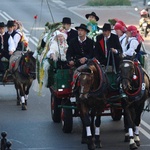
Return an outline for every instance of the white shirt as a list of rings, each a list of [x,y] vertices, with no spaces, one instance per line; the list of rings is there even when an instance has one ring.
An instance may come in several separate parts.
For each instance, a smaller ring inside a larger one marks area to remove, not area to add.
[[[128,43],[127,43],[125,48],[123,52],[124,55],[133,56],[134,53],[137,53],[135,51],[137,48],[139,44],[139,43],[135,37],[131,37],[128,39]],[[127,50],[128,44],[130,44],[128,49]]]
[[[121,45],[123,51],[123,53],[126,47],[126,33],[123,34],[123,35],[119,37],[119,41]]]
[[[11,35],[8,40],[8,49],[9,51],[13,51],[14,52],[16,50],[15,43]]]

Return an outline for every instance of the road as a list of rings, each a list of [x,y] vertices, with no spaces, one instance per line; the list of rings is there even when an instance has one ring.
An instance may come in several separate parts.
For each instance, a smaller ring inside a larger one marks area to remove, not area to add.
[[[86,145],[81,145],[81,123],[79,118],[74,118],[73,130],[71,134],[64,134],[61,128],[61,124],[53,123],[50,114],[50,97],[51,95],[49,89],[45,89],[43,96],[38,96],[37,92],[33,91],[33,86],[30,91],[28,106],[28,111],[22,111],[20,106],[16,106],[16,95],[15,90],[13,85],[8,85],[4,86],[0,86],[0,131],[7,131],[9,140],[12,141],[12,150],[78,150],[87,150]],[[60,22],[64,16],[72,17],[73,26],[81,23],[86,23],[84,16],[87,12],[96,11],[101,19],[99,23],[101,25],[105,22],[107,18],[117,17],[121,18],[126,21],[127,24],[133,24],[138,25],[138,21],[139,17],[137,13],[131,8],[126,9],[117,7],[113,8],[101,8],[88,8],[82,5],[87,1],[85,0],[78,0],[74,1],[70,0],[48,0],[50,1],[42,0],[31,0],[33,1],[25,0],[5,0],[0,6],[0,20],[5,22],[9,19],[21,20],[23,24],[25,29],[25,33],[30,37],[30,46],[33,51],[36,49],[36,45],[39,37],[44,28],[44,24],[48,21],[53,22],[52,16],[54,17],[54,22]],[[103,150],[128,150],[128,143],[124,143],[123,119],[116,122],[112,121],[111,116],[105,117],[102,117],[101,136],[103,146]],[[141,133],[141,145],[140,150],[146,150],[150,149],[150,124],[149,115],[146,111],[142,116]],[[145,41],[146,47],[148,51],[149,48],[149,36]],[[36,21],[33,17],[38,14],[38,18]],[[80,7],[75,7],[80,4]],[[50,12],[51,9],[52,14]]]

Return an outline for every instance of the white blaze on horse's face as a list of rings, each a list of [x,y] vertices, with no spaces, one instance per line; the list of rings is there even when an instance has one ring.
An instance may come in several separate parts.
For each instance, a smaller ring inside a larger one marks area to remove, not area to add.
[[[129,67],[129,63],[125,63],[124,66],[125,67]]]

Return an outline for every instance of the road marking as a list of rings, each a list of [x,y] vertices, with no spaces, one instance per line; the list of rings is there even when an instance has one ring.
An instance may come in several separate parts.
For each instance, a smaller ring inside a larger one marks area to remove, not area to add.
[[[38,41],[39,40],[35,37],[30,36],[30,34],[28,30],[24,28],[23,27],[23,31],[24,31],[26,36],[29,38],[29,42],[30,40],[32,44],[36,46],[37,46]],[[2,17],[3,18],[7,21],[10,20],[14,20],[12,17],[5,12],[1,10],[0,9],[0,14]]]
[[[140,128],[140,132],[145,135],[149,140],[150,138],[150,134],[147,132],[142,128]]]
[[[53,0],[51,1],[60,5],[65,5],[65,3],[63,1],[59,0]]]
[[[135,14],[131,12],[126,12],[129,14],[135,17],[139,18],[139,15]]]

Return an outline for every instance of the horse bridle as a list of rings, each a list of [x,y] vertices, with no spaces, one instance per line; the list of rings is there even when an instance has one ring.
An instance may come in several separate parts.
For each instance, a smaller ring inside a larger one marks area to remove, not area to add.
[[[143,95],[144,92],[143,92],[143,89],[141,93],[141,87],[142,87],[142,83],[144,79],[144,74],[142,73],[141,75],[140,70],[141,68],[140,67],[137,67],[139,73],[139,77],[140,77],[140,85],[137,91],[132,94],[127,91],[124,91],[128,96],[131,96],[131,97],[140,97],[139,95]],[[131,60],[123,60],[123,61],[127,61],[133,64],[135,68],[135,64]],[[124,78],[122,77],[122,81],[123,79],[126,79],[130,81],[132,81],[132,79],[125,77]],[[142,93],[142,94],[141,94]]]
[[[77,84],[81,84],[78,82],[79,77],[82,75],[89,75],[93,74],[93,72],[89,73],[85,72],[81,72],[77,70],[76,76],[77,75],[75,82],[72,88],[73,90],[73,92],[75,92],[79,89],[79,85],[75,85]],[[90,91],[86,92],[83,93],[81,91],[80,94],[86,94],[90,92]],[[91,85],[92,83],[92,77],[90,75],[91,79]],[[76,87],[76,88],[75,89],[75,87]]]

